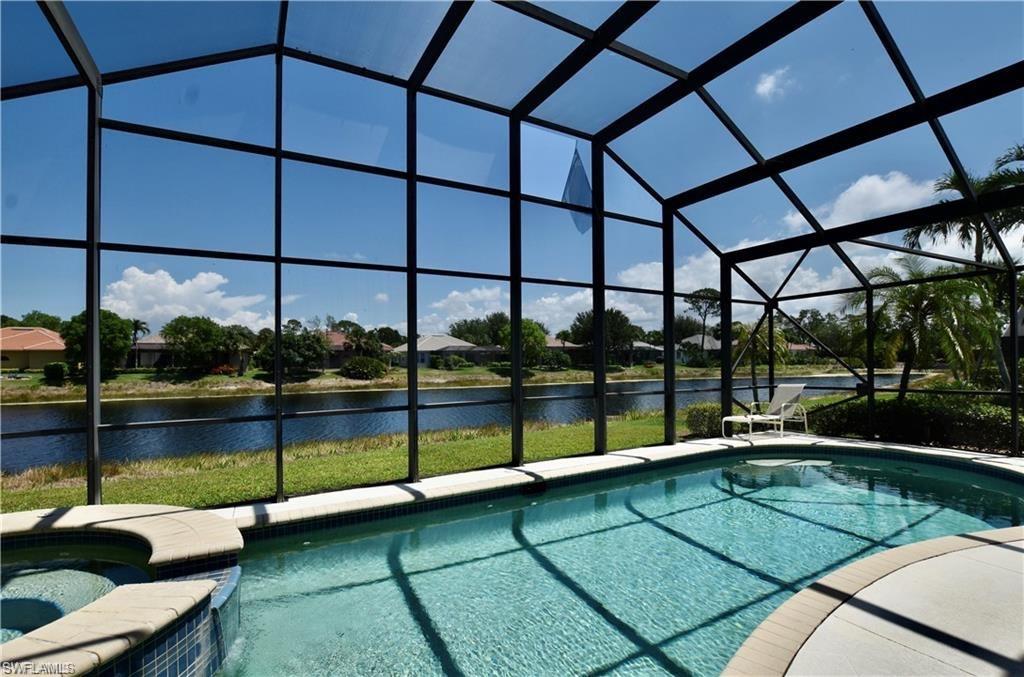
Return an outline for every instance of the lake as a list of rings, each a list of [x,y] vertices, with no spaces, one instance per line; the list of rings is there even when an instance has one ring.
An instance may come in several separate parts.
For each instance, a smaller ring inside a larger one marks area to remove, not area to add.
[[[273,447],[274,423],[268,421],[227,425],[208,424],[179,427],[100,432],[103,460],[116,460],[185,455],[198,452],[229,452]],[[111,401],[102,403],[103,423],[116,423],[273,414],[273,396],[247,396]],[[284,443],[318,440],[342,439],[406,431],[407,413],[399,412],[322,416],[284,420]],[[12,439],[4,441],[0,465],[4,473],[18,472],[35,466],[84,460],[84,435],[56,435],[39,438]],[[5,432],[85,426],[84,404],[42,403],[0,406],[0,424]],[[285,412],[406,405],[405,390],[286,394],[284,398]],[[511,423],[510,406],[506,403],[485,404],[420,411],[420,429],[427,430]],[[662,389],[661,381],[608,382],[608,392],[642,392],[606,398],[608,415],[663,407],[661,394],[642,394]],[[565,423],[593,418],[592,400],[526,400],[524,414],[527,420]],[[499,400],[511,398],[509,387],[420,389],[420,403]],[[590,384],[525,385],[525,397],[584,396],[593,393]],[[778,378],[777,383],[804,382],[816,388],[808,396],[827,394],[819,388],[841,388],[856,385],[853,376]],[[718,392],[677,393],[677,406],[718,399]],[[718,388],[719,379],[678,380],[677,387],[688,390]],[[878,375],[875,383],[880,386],[896,384],[899,375]],[[749,379],[736,378],[735,387],[750,386]],[[738,391],[740,401],[750,400],[750,391]],[[760,389],[760,398],[767,399],[767,388]]]

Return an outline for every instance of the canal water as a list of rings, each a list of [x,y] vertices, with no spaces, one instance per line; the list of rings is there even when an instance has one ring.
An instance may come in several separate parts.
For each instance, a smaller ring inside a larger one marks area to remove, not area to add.
[[[273,447],[273,421],[226,425],[210,424],[100,432],[104,461],[186,455],[199,452],[229,452]],[[250,396],[111,401],[102,403],[103,423],[114,423],[266,415],[273,414],[273,396]],[[485,403],[510,399],[509,387],[420,389],[420,403],[480,401],[479,405],[422,410],[419,419],[420,430],[428,430],[510,423],[511,413],[508,403]],[[407,431],[407,413],[395,412],[321,416],[287,419],[284,423],[284,443],[359,437]],[[3,444],[0,467],[7,474],[42,465],[84,460],[84,435],[54,435],[40,438],[7,439]],[[592,399],[528,399],[536,398],[592,395],[593,388],[588,384],[526,385],[524,415],[527,420],[564,423],[594,418]],[[5,432],[84,426],[85,410],[82,402],[0,406],[0,425]],[[285,412],[299,412],[406,405],[407,397],[405,390],[287,394],[284,398]],[[661,381],[608,382],[608,393],[630,393],[607,397],[607,414],[616,415],[632,410],[649,410],[662,408]],[[777,382],[803,382],[815,388],[808,397],[855,386],[855,377],[781,377]],[[680,408],[699,401],[717,401],[718,392],[679,392],[676,399]],[[692,391],[719,388],[719,379],[678,380],[677,388]],[[898,375],[876,376],[878,386],[896,383]],[[749,389],[736,393],[741,402],[751,398]],[[734,387],[750,386],[749,379],[734,379]],[[767,399],[767,389],[760,389],[760,398]]]

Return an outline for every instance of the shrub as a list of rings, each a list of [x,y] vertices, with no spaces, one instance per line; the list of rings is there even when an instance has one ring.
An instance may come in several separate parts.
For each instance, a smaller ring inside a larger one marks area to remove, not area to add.
[[[960,447],[975,450],[1006,452],[1010,447],[1011,416],[1009,408],[983,401],[971,402],[968,397],[913,395],[902,401],[895,399],[877,400],[875,409],[874,426],[878,440],[932,446]],[[809,422],[814,432],[822,435],[868,437],[868,408],[866,400],[860,399],[849,403],[809,413]]]
[[[721,433],[721,406],[715,403],[703,402],[688,406],[684,410],[687,427],[691,434],[701,438],[710,438],[719,437]]]
[[[383,377],[387,372],[387,366],[381,361],[371,357],[363,356],[356,356],[347,360],[339,369],[339,373],[344,377],[359,380],[370,380]]]
[[[471,366],[471,363],[467,360],[457,355],[452,355],[444,358],[442,365],[443,369],[451,371]]]
[[[444,369],[444,361],[442,357],[438,355],[430,355],[428,364],[431,369]]]
[[[216,375],[232,376],[236,373],[236,369],[232,366],[227,364],[223,364],[213,367],[210,371],[211,374]]]
[[[43,373],[45,381],[51,384],[58,385],[62,385],[69,375],[69,369],[67,363],[63,362],[52,362],[46,364],[43,369]]]
[[[565,351],[548,349],[542,356],[540,365],[543,369],[551,371],[561,371],[569,369],[573,365],[570,357]]]

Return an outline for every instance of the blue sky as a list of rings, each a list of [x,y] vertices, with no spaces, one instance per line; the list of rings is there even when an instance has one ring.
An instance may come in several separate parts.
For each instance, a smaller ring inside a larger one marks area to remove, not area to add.
[[[107,131],[104,135],[102,234],[111,241],[268,254],[273,252],[273,162],[270,158]],[[859,7],[848,2],[710,83],[707,88],[766,157],[782,152],[911,101]],[[4,102],[2,109],[2,229],[7,233],[77,238],[84,237],[85,95],[80,89]],[[405,186],[403,180],[295,162],[284,162],[283,250],[289,256],[399,265],[405,264]],[[398,170],[405,170],[405,90],[299,61],[285,61],[284,140],[286,148]],[[264,145],[273,145],[273,59],[265,57],[105,87],[104,114],[108,117]],[[109,253],[102,258],[104,305],[159,326],[181,311],[259,327],[272,325],[272,269],[267,264]],[[784,177],[826,228],[937,201],[931,183],[949,167],[926,125],[792,171]],[[926,93],[934,93],[1022,58],[1024,5],[1012,2],[881,3],[879,7]],[[107,45],[95,55],[104,70],[181,57],[182,44],[199,51],[262,44],[273,21],[262,3],[192,3],[188,22],[152,8],[71,3],[86,40]],[[478,2],[428,83],[501,105],[513,103],[579,43],[547,26],[531,25],[506,8]],[[664,195],[678,192],[751,164],[750,158],[699,100],[691,95],[611,144],[616,151]],[[288,37],[297,46],[405,77],[445,8],[438,3],[366,5],[364,30],[350,37],[354,5],[297,5]],[[501,274],[508,273],[508,203],[504,198],[422,184],[418,190],[420,266]],[[508,188],[508,119],[422,94],[418,101],[419,173],[501,189]],[[663,3],[623,35],[623,42],[689,70],[786,5],[775,3]],[[289,265],[284,272],[285,317],[351,317],[368,326],[406,326],[403,275]],[[666,84],[664,77],[609,53],[598,58],[536,113],[551,120],[595,131]],[[683,213],[723,250],[797,234],[809,228],[774,184],[767,181],[683,209]],[[83,307],[82,254],[10,246],[3,249],[3,313],[18,316],[34,307],[67,317]],[[524,275],[587,283],[591,280],[590,237],[565,210],[523,203]],[[1024,93],[1019,91],[946,117],[942,122],[967,168],[981,175],[1008,146],[1024,140]],[[29,3],[3,3],[4,84],[67,74],[70,65]],[[418,313],[422,332],[443,331],[451,321],[508,307],[507,285],[491,281],[421,275]],[[559,201],[575,151],[589,170],[590,144],[530,125],[522,126],[523,191]],[[661,275],[659,232],[641,225],[611,220],[607,223],[607,282],[659,290]],[[560,330],[592,302],[589,290],[528,284],[523,311]],[[679,225],[677,232],[677,290],[718,285],[718,260]],[[613,162],[605,161],[607,209],[659,220],[660,207]],[[830,251],[810,256],[788,287],[794,293],[844,287],[853,279]],[[607,300],[650,329],[660,325],[658,297],[610,293]],[[610,3],[550,3],[549,7],[593,28],[615,8]],[[746,265],[745,270],[767,288],[777,288],[796,256]],[[851,246],[847,251],[864,269],[892,261],[883,251]],[[228,39],[201,30],[202,16],[238,26]],[[159,18],[167,32],[144,42],[132,28]],[[19,47],[36,57],[15,62],[8,58]],[[1024,255],[1020,232],[1011,238],[1012,251]],[[935,249],[960,254],[951,244],[934,243]],[[736,296],[754,297],[737,281]],[[808,303],[829,309],[834,299]]]

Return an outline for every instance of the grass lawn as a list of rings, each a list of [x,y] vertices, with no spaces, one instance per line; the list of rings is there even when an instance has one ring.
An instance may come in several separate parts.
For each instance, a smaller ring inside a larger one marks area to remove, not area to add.
[[[103,501],[111,503],[162,503],[194,507],[207,507],[271,498],[274,493],[274,455],[270,449],[250,452],[197,454],[179,458],[150,459],[104,465]],[[387,435],[369,438],[301,443],[285,447],[285,489],[291,496],[405,479],[407,470],[407,441],[405,435]],[[424,477],[510,463],[511,435],[507,428],[491,427],[425,432],[420,436],[420,464]],[[85,503],[84,464],[37,467],[17,475],[2,476],[2,508],[5,512]],[[567,425],[527,425],[523,448],[527,462],[586,453],[593,449],[593,422]],[[609,420],[609,448],[629,448],[660,441],[663,417],[652,414]]]

